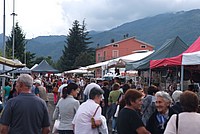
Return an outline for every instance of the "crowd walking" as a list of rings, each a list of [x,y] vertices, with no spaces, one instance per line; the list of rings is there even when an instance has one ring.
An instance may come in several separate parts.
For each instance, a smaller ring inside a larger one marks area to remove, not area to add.
[[[169,92],[165,89],[161,89],[154,85],[149,86],[149,87],[134,85],[130,81],[122,82],[117,78],[112,81],[97,81],[92,78],[89,82],[83,78],[58,78],[53,80],[51,90],[45,85],[45,81],[40,78],[34,78],[30,75],[26,74],[21,74],[14,83],[14,86],[10,86],[8,82],[4,89],[3,100],[4,100],[2,113],[0,121],[0,134],[42,134],[54,133],[65,134],[187,134],[192,130],[196,134],[200,134],[198,127],[199,123],[199,97],[196,90],[189,89],[184,91],[176,90],[173,92]],[[49,105],[48,91],[53,95],[51,104],[55,106],[51,115],[49,112]],[[50,126],[54,126],[53,132]],[[52,117],[53,122],[49,121]],[[189,116],[191,120],[187,120]],[[185,129],[186,125],[188,129]]]

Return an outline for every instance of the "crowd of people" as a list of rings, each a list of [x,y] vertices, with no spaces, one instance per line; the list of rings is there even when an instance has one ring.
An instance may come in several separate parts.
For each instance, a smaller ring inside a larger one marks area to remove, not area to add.
[[[200,134],[198,127],[200,123],[199,104],[199,98],[196,92],[192,91],[189,89],[184,91],[176,90],[172,93],[168,93],[165,89],[161,89],[153,85],[148,87],[144,86],[133,85],[131,80],[123,83],[117,77],[110,81],[95,81],[95,79],[73,78],[65,78],[41,79],[25,74],[21,74],[16,81],[14,86],[9,85],[9,81],[3,89],[5,93],[3,97],[4,103],[4,107],[1,118],[0,123],[1,124],[0,131],[1,134],[13,133],[26,134],[39,134],[41,133],[46,134],[51,132],[48,110],[48,101],[47,93],[51,91],[54,95],[54,99],[55,109],[52,116],[53,120],[56,120],[54,125],[55,128],[53,133],[66,134],[108,134],[109,132],[113,134],[187,134],[192,131],[193,134]]]

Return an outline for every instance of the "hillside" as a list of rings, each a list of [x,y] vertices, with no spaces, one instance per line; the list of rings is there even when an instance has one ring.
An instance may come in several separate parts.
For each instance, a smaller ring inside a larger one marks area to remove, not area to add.
[[[200,9],[195,9],[197,10],[193,10],[185,12],[183,11],[175,13],[170,13],[162,14],[155,16],[142,19],[127,23],[124,24],[108,31],[103,32],[95,35],[93,37],[94,43],[90,46],[94,47],[98,44],[101,46],[103,46],[108,43],[109,43],[112,38],[116,41],[123,39],[123,35],[127,34],[128,32],[129,36],[136,36],[136,38],[151,44],[158,48],[168,39],[174,38],[176,36],[180,36],[186,43],[190,44],[195,40],[197,39],[200,34]]]
[[[116,41],[123,39],[124,35],[128,33],[129,37],[133,36],[154,46],[156,50],[158,48],[167,40],[178,36],[189,45],[195,41],[200,35],[200,9],[197,9],[189,11],[182,11],[175,13],[170,13],[162,14],[151,17],[149,17],[134,21],[124,24],[110,30],[101,32],[91,31],[90,35],[92,38],[93,43],[88,46],[91,47],[96,48],[97,44],[99,44],[99,46],[103,46],[109,43],[113,39]],[[64,47],[66,39],[66,36],[41,36],[28,40],[27,49],[32,52],[36,53],[37,56],[52,56],[53,60],[58,60],[62,54],[62,50]],[[1,34],[0,36],[0,43],[2,41]],[[2,48],[2,42],[1,44],[0,48]]]
[[[37,56],[51,56],[54,60],[58,60],[59,58],[62,54],[62,50],[64,49],[64,45],[67,43],[65,43],[66,39],[66,36],[62,35],[64,36],[41,36],[28,40],[27,46],[27,50],[33,52],[31,53],[36,53]]]

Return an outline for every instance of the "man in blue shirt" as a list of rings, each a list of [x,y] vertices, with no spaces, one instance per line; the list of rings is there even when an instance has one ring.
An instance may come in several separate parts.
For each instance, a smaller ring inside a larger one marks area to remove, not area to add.
[[[17,80],[16,85],[16,89],[19,94],[18,96],[13,98],[9,100],[8,101],[4,110],[1,117],[0,124],[1,124],[0,131],[1,134],[42,134],[48,134],[50,131],[50,124],[47,107],[45,101],[44,101],[34,94],[30,92],[33,84],[33,79],[30,75],[26,74],[21,74]]]

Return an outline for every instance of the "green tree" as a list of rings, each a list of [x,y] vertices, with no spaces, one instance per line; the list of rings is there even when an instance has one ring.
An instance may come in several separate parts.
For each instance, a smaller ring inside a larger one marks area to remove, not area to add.
[[[25,35],[22,30],[20,26],[19,28],[18,22],[17,22],[14,29],[14,58],[19,60],[23,63],[26,63],[29,68],[35,57],[35,54],[30,52],[30,51],[25,52],[25,47],[27,43],[27,40],[25,39]],[[9,36],[7,41],[6,42],[6,56],[7,58],[11,58],[12,60],[13,54],[13,29],[11,32],[11,36]],[[26,57],[25,56],[26,54]],[[26,62],[25,60],[26,59]]]
[[[79,64],[78,60],[81,58],[78,56],[84,52],[88,52],[89,51],[88,46],[88,44],[92,43],[90,41],[89,43],[90,37],[86,37],[88,36],[88,32],[86,32],[86,29],[85,22],[84,20],[82,25],[79,24],[79,21],[75,20],[72,25],[72,27],[73,28],[69,29],[69,33],[67,37],[66,45],[64,47],[63,54],[58,62],[59,68],[57,68],[61,70],[61,71],[73,69],[78,67],[82,64]],[[75,63],[76,61],[76,65]],[[76,59],[77,58],[79,59]]]
[[[90,37],[88,37],[89,32],[87,31],[86,27],[85,20],[83,20],[81,30],[81,40],[82,42],[80,47],[84,47],[79,49],[84,50],[86,50],[87,51],[92,49],[88,48],[88,45],[94,42],[88,41],[92,38]],[[82,52],[84,52],[83,50]]]
[[[26,59],[25,63],[28,68],[30,68],[34,66],[35,64],[34,60],[30,60],[30,59],[34,59],[35,57],[35,53],[32,53],[28,51],[27,53],[26,51],[26,56],[25,61]],[[27,59],[28,59],[28,60],[27,61]]]
[[[94,57],[95,51],[90,51],[92,52],[83,52],[77,57],[75,61],[74,66],[80,67],[84,67],[88,65],[96,63],[94,62],[95,60],[95,55]]]

